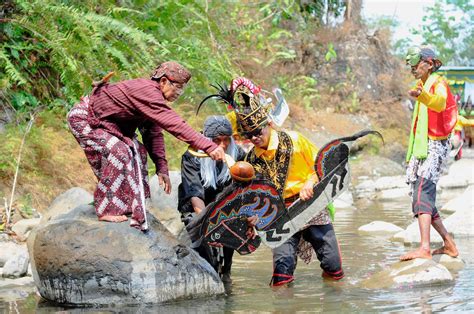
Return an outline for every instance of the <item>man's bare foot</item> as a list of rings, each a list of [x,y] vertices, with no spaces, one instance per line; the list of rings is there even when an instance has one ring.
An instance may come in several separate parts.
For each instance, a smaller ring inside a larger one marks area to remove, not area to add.
[[[98,217],[99,221],[115,222],[118,223],[123,222],[128,220],[127,216],[123,215],[118,216],[108,215],[104,215],[106,216]]]
[[[457,249],[455,245],[453,244],[448,245],[446,242],[444,247],[443,245],[443,247],[433,250],[432,254],[434,255],[437,254],[446,254],[452,257],[457,257],[459,254]]]
[[[432,256],[429,250],[424,250],[426,249],[419,248],[419,249],[409,252],[406,254],[400,257],[401,262],[402,261],[406,261],[418,258],[431,259],[432,257]]]

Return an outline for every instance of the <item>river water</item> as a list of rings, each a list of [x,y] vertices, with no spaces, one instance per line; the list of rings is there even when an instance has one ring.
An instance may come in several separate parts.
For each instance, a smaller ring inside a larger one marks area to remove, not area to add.
[[[271,251],[262,245],[255,253],[247,256],[235,256],[232,277],[234,282],[227,295],[207,299],[182,301],[156,306],[127,307],[100,309],[77,309],[58,307],[41,300],[35,293],[31,293],[32,288],[16,288],[16,290],[25,289],[24,293],[7,294],[0,292],[0,313],[27,313],[61,311],[82,312],[198,313],[221,312],[280,312],[284,313],[305,312],[357,312],[361,313],[374,312],[424,312],[453,311],[474,312],[474,243],[468,239],[456,239],[461,257],[466,262],[464,269],[453,273],[455,280],[450,284],[435,285],[419,287],[407,287],[383,290],[370,290],[359,286],[360,281],[398,261],[399,256],[410,249],[399,242],[392,242],[386,237],[377,237],[358,234],[357,229],[361,226],[375,220],[390,222],[405,228],[412,222],[409,197],[386,202],[376,202],[365,199],[356,200],[354,207],[338,209],[336,213],[336,220],[334,224],[342,252],[344,269],[346,277],[338,282],[329,281],[321,277],[321,271],[317,260],[309,265],[299,262],[295,275],[296,279],[293,286],[289,288],[271,289],[268,284],[272,273]],[[441,194],[438,202],[443,203],[448,199],[448,195]]]

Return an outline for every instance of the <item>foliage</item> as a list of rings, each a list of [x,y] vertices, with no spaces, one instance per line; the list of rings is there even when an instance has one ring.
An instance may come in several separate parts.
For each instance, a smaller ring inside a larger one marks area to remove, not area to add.
[[[331,19],[335,20],[340,16],[341,16],[345,9],[345,1],[339,0],[314,0],[310,1],[304,0],[297,1],[301,11],[304,13],[306,18],[311,18],[317,20],[321,24],[327,25],[331,23]]]
[[[193,94],[198,89],[203,87],[208,79],[229,77],[234,74],[228,55],[220,53],[219,47],[214,47],[209,38],[220,28],[209,21],[202,1],[149,1],[120,6],[111,1],[89,1],[91,8],[76,1],[30,1],[16,0],[16,9],[1,27],[0,66],[0,82],[5,93],[0,96],[15,110],[29,110],[41,103],[50,103],[57,98],[64,99],[70,105],[90,89],[91,82],[112,70],[119,74],[116,80],[148,75],[159,62],[169,59],[176,59],[190,68],[197,79],[193,81],[189,90]],[[100,5],[99,11],[92,9]]]
[[[325,60],[328,62],[330,62],[332,60],[337,58],[337,54],[335,50],[334,51],[334,47],[333,43],[329,43],[328,46],[328,50],[325,56]]]
[[[110,71],[116,71],[116,80],[147,76],[158,63],[170,59],[178,60],[190,69],[194,77],[182,100],[195,103],[209,92],[209,83],[227,81],[232,77],[243,74],[242,58],[267,68],[281,62],[294,61],[299,57],[291,42],[294,35],[290,28],[311,28],[327,21],[328,16],[338,17],[344,9],[344,1],[337,0],[317,1],[301,1],[287,0],[238,2],[234,1],[213,1],[211,9],[209,0],[100,1],[54,0],[17,0],[8,2],[10,10],[0,27],[0,85],[3,91],[0,98],[10,109],[18,114],[44,104],[51,108],[58,105],[68,108],[84,94],[91,90],[91,82],[98,79]],[[222,109],[216,106],[218,113]],[[284,21],[291,21],[291,26]]]
[[[432,6],[427,8],[421,28],[410,30],[415,35],[421,35],[425,44],[435,47],[439,53],[440,59],[444,61],[444,64],[463,65],[474,65],[474,26],[472,23],[474,16],[474,6],[471,1],[465,0],[443,0],[437,2]]]

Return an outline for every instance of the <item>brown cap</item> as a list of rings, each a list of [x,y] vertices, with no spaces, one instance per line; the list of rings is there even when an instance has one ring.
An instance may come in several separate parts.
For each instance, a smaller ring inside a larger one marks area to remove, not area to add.
[[[151,78],[157,80],[164,76],[170,80],[179,83],[184,84],[188,82],[191,78],[191,74],[185,67],[178,63],[173,61],[168,61],[159,65],[155,70]]]

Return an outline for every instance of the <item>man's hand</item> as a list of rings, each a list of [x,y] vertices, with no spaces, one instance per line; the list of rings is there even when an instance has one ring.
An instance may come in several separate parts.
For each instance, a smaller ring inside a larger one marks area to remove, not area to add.
[[[162,187],[166,194],[170,194],[171,192],[172,187],[169,176],[165,174],[159,173],[158,175],[159,185]]]
[[[418,97],[421,93],[422,92],[422,88],[419,86],[414,89],[411,89],[408,93],[408,95],[414,98],[418,98]]]
[[[200,198],[196,196],[192,196],[190,200],[191,200],[191,204],[193,208],[195,213],[198,214],[206,207],[204,201]]]
[[[246,235],[248,239],[255,239],[255,238],[257,235],[254,228],[258,222],[259,218],[258,215],[253,215],[255,216],[247,217],[247,224],[248,228],[246,232]]]
[[[419,81],[416,87],[415,87],[410,90],[409,89],[408,95],[412,97],[417,98],[421,93],[423,89],[423,83],[420,81]]]
[[[225,160],[225,153],[222,147],[218,146],[215,150],[214,150],[208,155],[214,160]]]
[[[314,193],[313,189],[314,185],[317,181],[317,177],[313,176],[313,177],[307,180],[302,188],[299,193],[299,196],[302,201],[306,201],[313,197]]]

